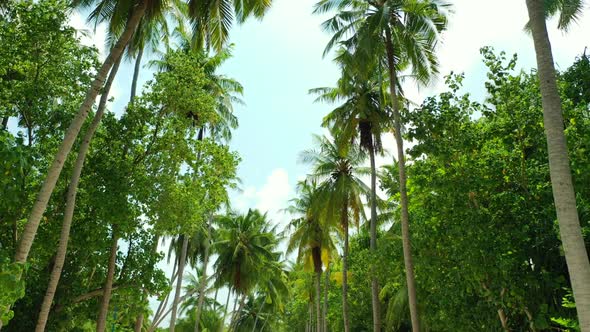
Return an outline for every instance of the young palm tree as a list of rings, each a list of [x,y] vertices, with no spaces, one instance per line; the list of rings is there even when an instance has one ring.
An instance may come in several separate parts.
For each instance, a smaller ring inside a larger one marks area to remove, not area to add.
[[[314,136],[317,149],[304,151],[301,155],[302,161],[312,165],[311,179],[319,182],[318,198],[325,207],[322,214],[327,223],[340,223],[344,239],[342,272],[343,278],[342,290],[343,314],[345,332],[350,332],[347,291],[348,287],[347,280],[347,266],[349,250],[349,226],[350,218],[357,225],[364,214],[361,196],[366,194],[370,191],[360,178],[369,172],[364,168],[360,167],[365,159],[364,153],[355,145],[347,147],[339,145],[340,140],[331,141],[324,137]]]
[[[320,308],[321,296],[321,283],[322,265],[327,266],[328,262],[324,257],[330,257],[331,253],[336,250],[330,234],[330,229],[332,225],[328,225],[325,221],[325,218],[321,218],[321,202],[318,198],[318,190],[316,182],[304,180],[298,183],[298,197],[291,200],[291,204],[286,210],[297,217],[290,222],[289,227],[295,229],[291,235],[288,244],[287,252],[298,251],[297,258],[298,263],[308,266],[311,261],[315,275],[315,298],[317,331],[321,331],[325,317],[322,317]]]
[[[252,332],[256,330],[260,318],[266,316],[262,324],[267,323],[269,319],[268,315],[273,313],[278,314],[283,313],[284,309],[284,300],[288,298],[289,292],[288,281],[286,269],[284,262],[280,261],[282,254],[278,252],[274,252],[275,260],[267,262],[267,265],[262,273],[262,277],[257,286],[256,293],[257,297],[260,304],[256,310],[250,310],[250,314],[255,317],[252,328]]]
[[[237,297],[241,297],[239,312],[243,307],[245,298],[258,284],[263,278],[262,274],[268,267],[271,262],[275,261],[276,256],[273,252],[278,242],[274,229],[269,227],[269,223],[266,214],[262,214],[256,210],[250,210],[244,215],[231,214],[223,218],[224,228],[219,230],[219,238],[215,245],[218,256],[214,266],[219,279],[227,282],[234,291]],[[232,320],[231,326],[236,320]]]
[[[446,29],[447,21],[443,8],[448,6],[437,0],[384,0],[373,2],[367,2],[351,0],[321,0],[316,6],[315,12],[321,13],[336,9],[340,12],[323,24],[323,27],[335,34],[326,47],[327,52],[339,42],[364,54],[383,54],[387,64],[394,126],[394,134],[398,154],[401,216],[404,258],[413,331],[420,331],[414,273],[410,242],[408,202],[406,184],[405,161],[402,133],[402,121],[400,113],[399,71],[409,70],[418,83],[428,83],[432,76],[437,73],[438,64],[434,51],[440,32]],[[374,316],[374,331],[380,331],[379,317]],[[383,43],[374,43],[381,39]]]
[[[336,134],[336,138],[342,140],[341,145],[353,141],[358,141],[361,148],[367,152],[370,160],[371,174],[371,193],[369,202],[371,207],[370,230],[370,251],[375,252],[376,248],[377,226],[377,199],[375,153],[382,153],[381,137],[383,132],[391,129],[391,121],[390,108],[385,107],[385,97],[380,70],[376,60],[370,54],[362,54],[360,49],[354,54],[349,50],[340,48],[336,60],[341,67],[341,76],[335,88],[320,88],[311,90],[312,93],[319,94],[318,100],[332,103],[342,101],[344,102],[324,118],[324,126],[331,128]],[[371,267],[371,276],[372,300],[374,319],[379,326],[380,308],[378,280]]]
[[[559,28],[566,29],[579,15],[583,7],[583,0],[546,1],[536,0],[526,0],[530,20],[528,26],[532,33],[536,54],[542,99],[545,134],[547,138],[550,174],[554,199],[561,236],[576,305],[581,331],[590,331],[590,265],[580,225],[575,196],[564,129],[561,102],[556,81],[556,77],[552,51],[546,25],[546,18],[560,11]]]

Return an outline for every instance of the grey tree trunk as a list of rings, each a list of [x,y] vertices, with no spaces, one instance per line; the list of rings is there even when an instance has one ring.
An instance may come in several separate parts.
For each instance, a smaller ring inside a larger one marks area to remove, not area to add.
[[[350,332],[349,317],[349,312],[347,294],[348,289],[347,274],[348,266],[349,244],[349,239],[348,206],[345,200],[341,213],[341,223],[343,228],[344,234],[344,244],[342,262],[342,300],[343,312],[344,332]]]
[[[196,311],[194,332],[199,332],[199,326],[200,318],[205,298],[205,294],[207,286],[207,269],[209,258],[211,230],[211,225],[212,221],[210,216],[207,222],[207,240],[204,251],[203,266],[203,270],[200,283],[199,290],[199,294],[198,303]]]
[[[40,311],[35,331],[38,332],[44,332],[56,289],[58,285],[66,256],[71,225],[72,223],[76,200],[77,190],[85,160],[92,139],[99,125],[105,110],[109,92],[119,67],[122,56],[120,56],[116,61],[105,84],[104,90],[101,97],[97,111],[91,124],[88,129],[80,146],[79,150],[68,189],[64,214],[64,218],[54,265],[51,273],[49,282]]]
[[[184,268],[185,266],[188,247],[189,236],[185,235],[184,234],[181,252],[180,259],[178,263],[178,271],[176,288],[175,295],[172,305],[172,309],[170,321],[169,331],[174,332],[175,328],[176,319],[178,306],[179,304],[180,294],[182,290],[182,284]]]
[[[538,0],[526,0],[536,54],[542,99],[544,123],[544,127],[547,140],[550,174],[555,205],[562,243],[564,250],[581,330],[583,332],[590,332],[590,265],[579,221],[566,141],[564,130],[561,102],[557,86],[554,63],[551,46],[546,27],[544,1]]]
[[[40,222],[56,184],[66,159],[93,104],[97,95],[104,84],[106,77],[110,71],[116,59],[119,58],[131,38],[146,10],[146,1],[140,1],[138,5],[134,10],[127,23],[124,31],[99,70],[87,93],[84,101],[80,107],[78,112],[66,132],[64,139],[57,152],[35,201],[21,237],[19,246],[15,255],[15,262],[24,263],[26,261],[35,237]]]
[[[130,102],[129,102],[131,105],[134,101],[136,95],[138,79],[138,76],[141,69],[141,63],[144,50],[142,46],[139,50],[135,63],[130,95]]]
[[[394,52],[390,28],[386,28],[386,48],[390,82],[390,90],[394,120],[394,133],[396,144],[398,158],[399,174],[399,184],[401,212],[401,224],[404,261],[406,273],[406,279],[408,290],[408,296],[412,328],[412,332],[420,332],[420,323],[418,310],[413,261],[411,250],[411,246],[409,224],[408,199],[406,182],[405,161],[403,141],[401,130],[402,127],[401,120],[399,100],[396,89],[397,79],[397,73],[395,67]]]
[[[374,258],[376,254],[377,219],[376,182],[375,148],[373,139],[369,153],[371,172],[371,208],[370,231],[370,250]],[[372,297],[373,331],[377,332],[381,331],[379,291],[379,286],[374,266],[375,262],[371,262],[371,285]]]
[[[104,288],[104,292],[98,317],[96,331],[99,332],[104,332],[106,325],[107,316],[112,289],[116,265],[116,261],[118,242],[118,234],[116,227],[113,227],[112,244],[110,251],[110,255],[109,259],[107,277]]]

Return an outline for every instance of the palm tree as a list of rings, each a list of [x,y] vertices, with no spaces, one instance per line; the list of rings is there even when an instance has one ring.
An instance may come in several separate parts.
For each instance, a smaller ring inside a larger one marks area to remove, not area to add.
[[[75,6],[86,7],[96,5],[90,16],[99,21],[109,21],[109,30],[118,32],[119,38],[111,49],[109,54],[98,71],[84,100],[70,125],[50,167],[32,209],[22,234],[14,259],[18,263],[25,263],[37,232],[38,227],[68,155],[93,104],[96,97],[103,86],[106,78],[115,62],[121,55],[135,33],[141,21],[146,23],[157,17],[162,17],[166,8],[164,0],[149,1],[145,0],[76,0],[71,3]],[[242,0],[206,1],[188,0],[189,14],[195,26],[207,34],[216,48],[221,49],[225,44],[234,17],[240,24],[252,16],[261,18],[273,2],[269,0],[260,0],[248,1]]]
[[[290,222],[289,227],[295,229],[290,237],[288,245],[287,252],[292,252],[297,249],[297,260],[299,264],[304,263],[311,262],[316,275],[315,282],[315,293],[316,317],[317,331],[321,331],[323,319],[320,308],[321,296],[321,283],[322,265],[328,265],[327,257],[330,257],[330,252],[334,251],[335,247],[330,234],[330,225],[321,221],[321,202],[318,198],[318,190],[316,182],[304,180],[298,183],[297,187],[298,191],[299,197],[291,200],[291,204],[286,210],[297,217]]]
[[[373,2],[350,0],[321,0],[316,6],[315,11],[320,13],[336,9],[340,10],[337,14],[323,24],[325,29],[335,34],[327,46],[327,52],[339,42],[349,48],[360,50],[362,54],[382,54],[385,48],[385,58],[389,76],[389,85],[393,115],[394,133],[398,155],[401,215],[404,259],[413,332],[419,331],[419,323],[416,290],[410,242],[408,200],[406,184],[405,161],[402,132],[402,120],[400,114],[400,106],[399,71],[409,70],[418,83],[426,84],[438,70],[438,64],[434,51],[440,33],[447,27],[447,20],[443,10],[446,5],[437,0],[384,0]],[[374,316],[374,331],[378,331],[380,327]],[[376,39],[382,39],[384,43],[374,43]]]
[[[240,306],[236,312],[240,312],[243,307],[246,296],[257,286],[262,279],[262,274],[276,258],[274,251],[278,242],[274,228],[270,228],[266,215],[256,210],[250,210],[244,215],[239,215],[232,213],[224,217],[221,222],[224,226],[219,232],[219,238],[215,245],[218,256],[214,266],[218,279],[228,284],[240,300]],[[235,318],[230,325],[235,324]]]
[[[255,302],[260,302],[260,306],[256,306],[257,310],[250,310],[250,314],[255,316],[252,332],[255,331],[261,317],[267,316],[264,320],[264,324],[268,323],[269,318],[268,315],[275,313],[282,313],[284,310],[284,300],[289,296],[289,291],[287,274],[284,262],[280,261],[281,253],[277,252],[274,252],[275,261],[268,261],[263,271],[261,280],[258,283],[256,293],[258,300]]]
[[[559,28],[566,29],[572,22],[576,20],[583,8],[583,1],[579,0],[550,1],[532,0],[526,0],[530,20],[529,24],[535,47],[542,100],[545,133],[547,138],[550,174],[553,193],[562,241],[575,300],[581,331],[590,331],[590,265],[579,221],[575,193],[573,185],[564,128],[560,96],[558,91],[552,51],[546,25],[546,18],[560,11]]]
[[[316,295],[315,298],[317,331],[321,330],[322,323],[325,318],[321,316],[320,304],[321,294],[321,289],[320,285],[322,269],[322,264],[327,268],[330,258],[335,250],[335,246],[329,230],[334,226],[327,223],[328,219],[321,217],[322,210],[321,201],[318,196],[319,193],[316,182],[307,180],[298,183],[298,189],[299,197],[291,200],[291,205],[285,211],[299,217],[290,221],[289,228],[295,228],[289,241],[287,252],[291,252],[297,249],[297,262],[303,265],[305,269],[312,269],[316,275],[314,282]]]
[[[116,11],[117,15],[111,21],[112,26],[124,26],[119,38],[110,51],[102,66],[98,71],[84,100],[71,124],[66,132],[64,139],[57,152],[35,201],[21,237],[15,257],[15,262],[25,263],[27,259],[41,219],[46,209],[50,197],[54,189],[66,159],[92,106],[97,95],[104,84],[106,77],[115,63],[120,57],[126,46],[133,35],[141,19],[145,16],[149,18],[159,14],[159,7],[148,7],[148,2],[142,0],[137,3],[126,1],[117,2]],[[75,1],[88,6],[94,1]],[[104,15],[104,19],[111,16]],[[114,2],[105,0],[105,2]]]
[[[364,214],[361,196],[367,194],[369,190],[359,177],[368,174],[367,169],[360,167],[365,159],[365,155],[357,146],[353,145],[348,147],[339,145],[340,140],[331,141],[324,137],[315,136],[314,139],[318,149],[304,151],[301,155],[302,161],[312,165],[311,179],[319,182],[318,198],[325,207],[322,213],[322,217],[327,219],[326,223],[340,223],[344,239],[342,272],[343,276],[343,290],[342,295],[345,332],[350,331],[347,292],[348,287],[347,280],[347,263],[349,251],[349,236],[348,232],[350,219],[357,225]]]
[[[36,331],[44,331],[53,299],[60,277],[67,250],[67,246],[75,205],[78,186],[81,174],[89,147],[91,142],[104,114],[110,90],[121,62],[122,55],[115,62],[110,72],[104,87],[96,113],[90,126],[86,132],[79,149],[77,158],[68,187],[68,194],[66,200],[66,209],[64,216],[60,238],[56,255],[56,263],[53,268],[51,273],[50,280],[41,308],[36,328]],[[162,16],[158,16],[151,20],[142,19],[130,43],[126,47],[128,57],[129,55],[138,52],[136,47],[140,47],[141,51],[138,56],[138,63],[140,60],[145,43],[149,43],[152,48],[156,48],[159,40],[167,40],[167,26],[166,19]],[[139,65],[136,63],[132,87],[131,98],[131,103],[135,95]],[[108,36],[108,40],[112,42],[117,39],[116,36],[117,31],[110,30]],[[148,22],[148,24],[142,24],[141,22]]]
[[[319,94],[318,101],[338,102],[343,100],[343,104],[338,107],[325,117],[323,125],[332,129],[335,133],[336,139],[342,140],[341,144],[358,140],[361,148],[368,152],[371,170],[371,189],[370,204],[371,208],[370,231],[370,250],[374,253],[376,249],[377,225],[377,206],[375,153],[382,153],[381,137],[383,132],[391,128],[390,109],[385,107],[385,96],[381,77],[380,68],[370,54],[361,54],[360,49],[354,54],[348,49],[339,49],[336,61],[340,64],[342,73],[335,88],[320,88],[311,90],[312,93]],[[372,301],[374,321],[380,326],[380,306],[378,281],[375,274],[371,271]]]
[[[62,271],[66,256],[71,225],[72,223],[76,200],[77,190],[86,156],[90,146],[90,142],[99,125],[105,110],[109,92],[121,62],[121,58],[118,58],[110,73],[104,88],[99,104],[99,106],[91,124],[88,129],[80,146],[77,158],[74,167],[68,189],[66,204],[60,237],[53,267],[50,276],[50,280],[40,310],[35,330],[38,332],[44,331]]]

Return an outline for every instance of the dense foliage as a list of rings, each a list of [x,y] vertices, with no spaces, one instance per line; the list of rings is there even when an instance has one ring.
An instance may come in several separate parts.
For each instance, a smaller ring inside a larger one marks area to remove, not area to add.
[[[309,90],[319,101],[336,105],[321,123],[330,134],[314,137],[314,147],[301,153],[300,160],[311,168],[284,210],[291,220],[284,230],[264,210],[233,211],[229,191],[238,187],[237,169],[241,157],[227,145],[239,121],[232,111],[244,90],[240,83],[219,72],[231,53],[226,44],[234,17],[240,23],[250,16],[262,18],[272,1],[118,1],[11,0],[0,3],[0,327],[7,331],[249,331],[579,331],[586,332],[584,287],[573,281],[583,279],[586,267],[577,255],[590,245],[590,57],[583,53],[569,68],[556,74],[557,98],[561,107],[568,150],[555,153],[548,110],[547,63],[539,62],[539,70],[517,71],[517,59],[487,47],[480,49],[488,76],[481,86],[486,98],[477,100],[463,90],[466,73],[446,75],[444,91],[414,106],[404,97],[403,73],[425,85],[438,71],[436,45],[448,22],[447,5],[435,0],[388,0],[369,2],[350,0],[319,0],[313,11],[335,14],[321,26],[333,35],[325,51],[334,49],[341,76],[334,86]],[[560,201],[554,164],[564,153],[571,168],[575,197],[574,213],[579,219],[582,250],[575,251]],[[109,54],[101,65],[97,49],[82,45],[79,32],[67,25],[75,7],[91,8],[89,20],[107,24]],[[107,100],[123,53],[135,62],[129,102],[119,108]],[[560,28],[580,16],[580,1],[544,1],[542,18],[560,12]],[[151,78],[138,90],[137,81],[144,49],[152,49]],[[386,151],[383,136],[393,132],[398,157],[379,167],[375,159]],[[534,21],[534,0],[527,0],[536,46],[539,21]],[[15,259],[28,240],[31,250]],[[42,207],[37,229],[33,211]],[[56,173],[55,186],[48,184]]]

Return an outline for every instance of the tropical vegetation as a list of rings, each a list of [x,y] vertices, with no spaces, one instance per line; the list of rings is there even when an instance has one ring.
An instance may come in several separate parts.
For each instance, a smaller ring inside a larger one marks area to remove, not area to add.
[[[584,50],[569,67],[556,70],[547,25],[553,15],[564,32],[581,17],[585,8],[582,0],[525,0],[530,21],[522,28],[530,35],[536,56],[537,69],[520,69],[518,57],[484,45],[479,52],[488,77],[478,85],[485,94],[481,99],[465,92],[464,82],[474,73],[441,73],[437,52],[453,16],[453,4],[438,0],[320,0],[308,11],[328,17],[320,28],[331,36],[323,54],[333,58],[339,76],[332,86],[309,87],[314,100],[330,109],[321,122],[324,132],[296,157],[308,171],[281,212],[286,222],[272,212],[238,205],[240,154],[229,145],[239,122],[233,106],[243,105],[244,88],[223,65],[232,56],[231,27],[252,18],[263,19],[273,4],[271,0],[9,0],[0,2],[0,328],[4,331],[280,331],[328,332],[333,331],[590,331],[590,57]],[[86,15],[90,24],[106,26],[106,55],[82,42],[83,34],[68,23],[73,14]],[[406,94],[409,84],[427,86],[438,78],[445,88],[416,104]],[[121,103],[112,88],[121,67],[132,67],[128,98]],[[139,74],[150,77],[141,87]]]

